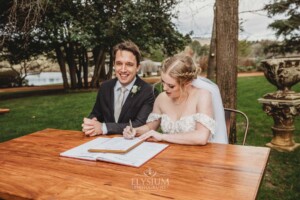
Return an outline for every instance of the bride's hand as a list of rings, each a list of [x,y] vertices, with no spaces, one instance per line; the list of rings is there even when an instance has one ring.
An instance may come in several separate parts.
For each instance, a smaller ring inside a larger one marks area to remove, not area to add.
[[[163,134],[160,133],[156,131],[152,130],[148,131],[148,132],[144,134],[139,137],[141,140],[154,141],[163,141]]]
[[[126,139],[133,139],[135,137],[136,133],[136,132],[135,128],[132,128],[131,130],[130,126],[126,126],[126,127],[123,131],[123,137]]]

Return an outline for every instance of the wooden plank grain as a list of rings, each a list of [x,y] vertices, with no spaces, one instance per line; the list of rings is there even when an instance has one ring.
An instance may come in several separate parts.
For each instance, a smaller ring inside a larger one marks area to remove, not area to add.
[[[205,146],[172,145],[139,168],[131,167],[103,162],[96,162],[62,157],[58,156],[62,152],[91,140],[95,138],[85,137],[80,131],[73,131],[50,129],[46,129],[41,131],[8,141],[0,144],[0,198],[9,199],[137,199],[255,199],[267,162],[270,150],[263,147],[249,147],[233,145],[209,144]]]

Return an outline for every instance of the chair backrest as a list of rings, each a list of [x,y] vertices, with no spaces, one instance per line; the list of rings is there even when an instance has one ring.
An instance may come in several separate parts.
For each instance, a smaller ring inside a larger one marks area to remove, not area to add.
[[[245,125],[244,134],[243,143],[242,143],[244,146],[246,139],[249,126],[249,120],[246,114],[243,112],[239,110],[228,108],[224,108],[225,114],[226,127],[227,131],[228,137],[229,138],[231,127],[231,118],[232,114],[239,114],[243,117],[245,121]]]

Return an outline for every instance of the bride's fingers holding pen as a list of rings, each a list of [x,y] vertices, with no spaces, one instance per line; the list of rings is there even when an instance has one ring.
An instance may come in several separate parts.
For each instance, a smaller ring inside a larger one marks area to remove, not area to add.
[[[131,138],[134,138],[136,135],[136,129],[131,127],[130,128],[130,132],[129,133]]]
[[[128,130],[128,126],[127,126],[123,129],[123,133],[122,133],[124,138],[126,138]]]
[[[129,126],[126,126],[123,131],[123,134],[124,138],[128,139],[132,139],[135,135],[135,131]]]

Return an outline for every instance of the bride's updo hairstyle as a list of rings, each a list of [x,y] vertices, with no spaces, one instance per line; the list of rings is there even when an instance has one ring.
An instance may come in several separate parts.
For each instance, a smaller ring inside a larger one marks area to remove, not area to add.
[[[172,57],[168,58],[163,62],[162,67],[162,72],[169,75],[171,77],[175,79],[180,86],[182,90],[186,84],[192,81],[197,78],[198,71],[193,60],[190,56],[183,55],[181,54],[177,54]]]

